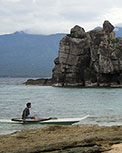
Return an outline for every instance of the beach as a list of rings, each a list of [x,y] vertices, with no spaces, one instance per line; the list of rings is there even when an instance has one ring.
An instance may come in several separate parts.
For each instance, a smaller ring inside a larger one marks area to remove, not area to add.
[[[49,126],[45,126],[47,127],[31,130],[26,130],[15,132],[11,134],[5,135],[1,135],[0,138],[0,149],[2,153],[38,153],[42,152],[61,153],[72,153],[70,152],[76,153],[80,152],[81,153],[93,153],[98,152],[96,153],[102,152],[115,153],[117,152],[114,151],[119,150],[117,153],[119,153],[120,150],[121,153],[122,145],[122,126],[110,126],[110,127],[94,125],[53,125]]]
[[[107,152],[110,153],[122,153],[122,143],[118,144],[116,144],[112,146],[110,151]]]

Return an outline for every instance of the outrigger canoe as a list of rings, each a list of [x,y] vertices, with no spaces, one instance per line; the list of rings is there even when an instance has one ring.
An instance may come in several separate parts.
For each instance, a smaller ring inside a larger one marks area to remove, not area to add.
[[[26,119],[24,120],[19,118],[15,118],[11,119],[12,123],[19,123],[23,124],[28,123],[32,123],[47,124],[56,124],[69,125],[79,122],[87,118],[89,115],[86,115],[86,116],[79,118],[47,118],[33,119]]]

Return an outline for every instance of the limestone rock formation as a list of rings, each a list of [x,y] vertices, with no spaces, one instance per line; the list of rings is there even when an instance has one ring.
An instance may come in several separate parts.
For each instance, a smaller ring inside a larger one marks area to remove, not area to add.
[[[25,82],[23,83],[26,85],[34,85],[47,86],[51,86],[52,84],[52,79],[48,79],[42,78],[43,79],[39,79],[33,80],[35,79],[29,79]]]
[[[78,26],[75,26],[72,30],[71,28],[71,33],[63,38],[60,43],[59,54],[59,56],[55,61],[56,66],[55,67],[53,70],[53,78],[54,82],[60,83],[65,86],[72,84],[78,85],[82,85],[84,82],[84,69],[89,66],[90,62],[90,45],[91,39],[88,33],[85,33],[84,29]]]
[[[103,24],[103,29],[99,29],[93,30],[89,32],[85,32],[85,30],[79,26],[76,25],[75,27],[71,29],[71,32],[60,41],[59,54],[59,55],[55,60],[55,66],[53,70],[53,74],[52,79],[55,86],[122,86],[122,38],[115,38],[115,34],[113,31],[114,27],[109,21],[105,21]]]

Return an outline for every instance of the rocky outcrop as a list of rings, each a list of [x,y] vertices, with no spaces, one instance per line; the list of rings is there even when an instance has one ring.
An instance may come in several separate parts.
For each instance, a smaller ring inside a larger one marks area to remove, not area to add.
[[[33,130],[28,130],[19,132],[15,132],[15,133],[3,136],[0,136],[0,152],[3,153],[39,153],[43,152],[60,153],[97,153],[104,152],[110,150],[111,150],[111,146],[114,144],[121,143],[122,141],[122,126],[102,127],[100,127],[96,125],[84,125],[60,126],[56,125],[58,126],[48,126],[44,128]]]
[[[84,29],[78,26],[75,26],[72,30],[71,28],[71,33],[63,38],[60,43],[59,53],[59,57],[55,60],[55,67],[53,70],[53,78],[54,82],[55,82],[62,85],[62,86],[75,85],[83,85],[84,83],[84,71],[90,64],[90,47],[91,39],[89,34],[87,33],[85,33]]]
[[[51,86],[52,84],[52,79],[47,79],[43,78],[41,79],[35,79],[37,80],[31,79],[29,79],[23,84],[28,85],[34,85],[47,86]]]
[[[53,80],[55,86],[100,86],[121,87],[122,85],[122,38],[115,38],[115,34],[113,31],[114,27],[109,21],[105,21],[103,24],[103,29],[98,29],[87,32],[82,28],[76,25],[75,27],[71,29],[71,32],[60,41],[59,54],[57,58],[55,60],[55,66],[53,70],[52,80]]]

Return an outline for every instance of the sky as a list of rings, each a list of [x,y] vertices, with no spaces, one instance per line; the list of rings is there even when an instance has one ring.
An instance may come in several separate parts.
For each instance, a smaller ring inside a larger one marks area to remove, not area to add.
[[[115,26],[122,26],[122,0],[0,0],[0,35],[3,34],[12,33],[16,31],[24,31],[28,33],[39,34],[44,34],[65,33],[69,33],[71,28],[75,26],[76,25],[78,25],[82,27],[87,31],[91,30],[98,26],[102,26],[104,21],[108,20]]]

